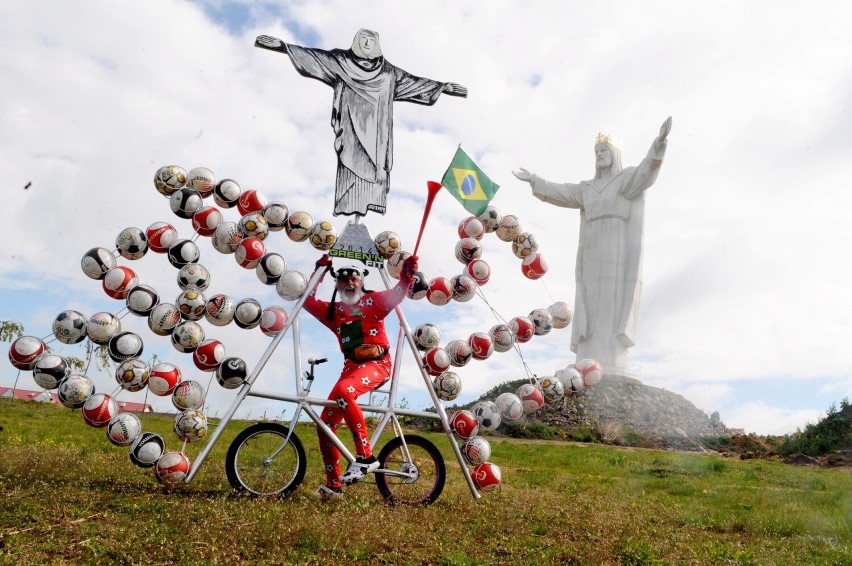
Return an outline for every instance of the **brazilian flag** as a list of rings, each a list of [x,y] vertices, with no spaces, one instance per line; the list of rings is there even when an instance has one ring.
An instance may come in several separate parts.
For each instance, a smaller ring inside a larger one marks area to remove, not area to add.
[[[474,215],[478,215],[485,211],[488,204],[499,188],[473,161],[459,146],[450,165],[443,176],[441,184],[451,192],[464,208]]]

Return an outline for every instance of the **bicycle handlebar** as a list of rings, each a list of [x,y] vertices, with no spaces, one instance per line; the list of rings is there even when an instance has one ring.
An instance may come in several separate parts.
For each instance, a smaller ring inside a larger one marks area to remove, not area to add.
[[[310,365],[318,365],[326,362],[329,360],[326,358],[320,358],[318,359],[310,358],[307,360]]]

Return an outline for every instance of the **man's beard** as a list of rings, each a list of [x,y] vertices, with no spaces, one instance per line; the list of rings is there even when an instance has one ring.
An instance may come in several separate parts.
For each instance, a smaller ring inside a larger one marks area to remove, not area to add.
[[[363,290],[358,288],[350,287],[346,287],[340,291],[340,298],[343,303],[347,305],[352,306],[360,300],[364,294]]]

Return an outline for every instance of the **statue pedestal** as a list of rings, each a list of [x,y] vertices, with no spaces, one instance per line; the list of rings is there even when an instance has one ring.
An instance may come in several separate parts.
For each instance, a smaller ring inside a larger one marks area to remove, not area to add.
[[[630,370],[629,368],[622,366],[604,365],[603,367],[604,379],[609,379],[611,378],[615,381],[625,381],[640,384],[641,382],[638,378],[636,373]]]

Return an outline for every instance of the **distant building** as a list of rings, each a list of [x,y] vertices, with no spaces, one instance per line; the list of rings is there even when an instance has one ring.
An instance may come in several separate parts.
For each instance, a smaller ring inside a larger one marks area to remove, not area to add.
[[[12,398],[21,400],[43,402],[61,404],[57,394],[49,391],[34,391],[4,387],[0,387],[0,398]],[[152,405],[143,403],[116,401],[119,410],[127,412],[148,413],[152,413],[153,409]]]

